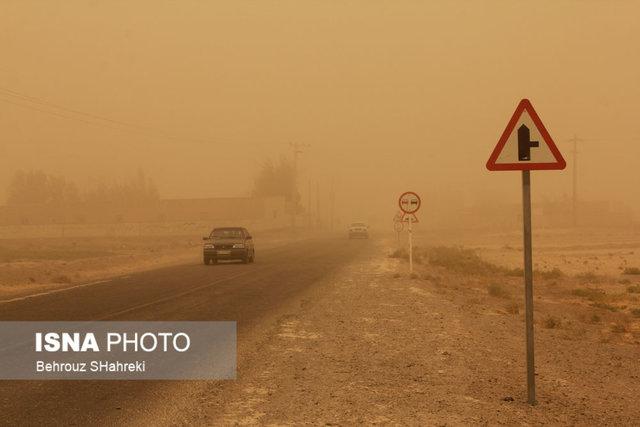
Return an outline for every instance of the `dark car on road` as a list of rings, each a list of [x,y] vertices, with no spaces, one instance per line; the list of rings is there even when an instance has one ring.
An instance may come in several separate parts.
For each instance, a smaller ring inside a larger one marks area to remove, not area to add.
[[[204,264],[216,263],[220,260],[239,260],[245,263],[255,262],[255,250],[252,236],[244,227],[225,227],[213,229],[209,236],[202,238],[205,242],[203,246],[203,258]]]

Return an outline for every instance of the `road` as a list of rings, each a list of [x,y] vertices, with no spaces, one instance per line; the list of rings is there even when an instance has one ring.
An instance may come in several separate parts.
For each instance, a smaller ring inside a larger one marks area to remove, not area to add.
[[[260,336],[260,328],[268,328],[270,320],[283,308],[332,273],[366,251],[371,246],[365,241],[352,241],[336,238],[315,238],[261,251],[257,243],[256,264],[225,264],[207,266],[197,263],[155,270],[110,280],[101,283],[9,302],[0,302],[0,320],[116,320],[176,320],[234,320],[238,322],[239,362],[242,367],[242,350],[254,344],[253,336]],[[0,383],[0,425],[48,424],[83,425],[90,423],[114,423],[144,419],[146,413],[159,406],[171,407],[174,395],[180,390],[197,387],[200,382],[162,381],[4,381]]]

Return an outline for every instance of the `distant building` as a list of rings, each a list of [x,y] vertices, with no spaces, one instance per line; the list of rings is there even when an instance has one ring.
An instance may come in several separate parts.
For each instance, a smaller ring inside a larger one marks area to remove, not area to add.
[[[151,222],[206,222],[210,223],[218,221],[253,221],[286,222],[284,197],[256,198],[238,198],[171,199],[160,200],[146,206],[119,206],[107,203],[93,204],[57,205],[30,205],[0,206],[0,225],[30,225],[120,223]]]

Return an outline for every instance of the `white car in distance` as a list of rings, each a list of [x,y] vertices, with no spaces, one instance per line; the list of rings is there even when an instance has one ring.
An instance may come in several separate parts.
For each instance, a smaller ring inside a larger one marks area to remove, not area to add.
[[[360,238],[369,239],[369,229],[367,224],[363,222],[352,222],[349,227],[349,239]]]

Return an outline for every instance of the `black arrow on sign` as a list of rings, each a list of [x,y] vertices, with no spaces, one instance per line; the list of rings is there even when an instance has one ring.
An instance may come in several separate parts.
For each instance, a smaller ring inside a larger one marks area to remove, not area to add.
[[[519,127],[518,132],[518,155],[519,161],[531,161],[530,149],[533,148],[539,147],[539,141],[531,141],[530,136],[530,131],[528,127],[524,124]]]

